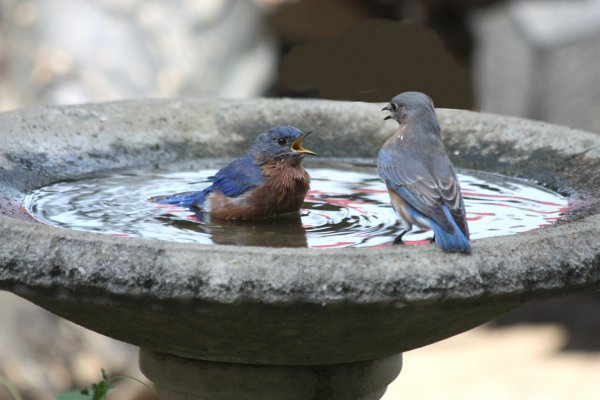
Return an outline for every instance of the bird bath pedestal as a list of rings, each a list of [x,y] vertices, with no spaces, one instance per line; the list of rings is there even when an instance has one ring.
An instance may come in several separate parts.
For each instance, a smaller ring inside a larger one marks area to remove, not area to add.
[[[388,385],[399,375],[402,362],[401,354],[375,360],[341,364],[310,366],[285,366],[227,363],[196,360],[152,352],[142,349],[140,353],[140,365],[145,375],[154,383],[158,396],[162,399],[195,399],[226,400],[253,399],[272,400],[339,399],[376,400],[382,397]]]
[[[32,220],[22,207],[23,195],[37,187],[102,171],[170,163],[201,158],[234,157],[244,153],[258,131],[284,123],[315,131],[309,146],[326,158],[372,158],[395,127],[382,121],[381,104],[373,104],[307,100],[266,100],[232,101],[203,99],[125,102],[16,111],[0,114],[0,289],[9,290],[61,316],[93,330],[141,347],[141,368],[155,384],[161,399],[379,399],[401,368],[401,353],[448,337],[480,325],[528,301],[599,288],[600,282],[600,136],[536,122],[455,110],[438,110],[446,145],[456,167],[488,170],[532,179],[571,195],[575,200],[563,223],[529,233],[473,241],[473,255],[445,254],[433,245],[356,249],[271,248],[173,243],[74,231],[47,226]]]

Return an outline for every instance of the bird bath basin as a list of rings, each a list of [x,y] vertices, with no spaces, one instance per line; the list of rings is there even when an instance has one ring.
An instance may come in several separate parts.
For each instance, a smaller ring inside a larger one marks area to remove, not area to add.
[[[382,121],[381,105],[311,100],[269,100],[230,101],[208,100],[141,101],[45,108],[0,114],[0,289],[11,291],[61,316],[100,333],[141,346],[141,368],[155,384],[162,399],[378,399],[401,369],[401,353],[448,337],[482,324],[528,301],[577,292],[600,288],[600,136],[547,124],[457,110],[438,110],[447,148],[456,167],[484,170],[531,179],[571,196],[572,204],[563,222],[548,228],[515,235],[475,240],[472,255],[446,254],[433,245],[348,249],[277,248],[180,243],[113,236],[56,228],[34,221],[21,205],[26,194],[40,187],[104,171],[180,163],[201,158],[234,157],[243,154],[256,133],[284,122],[314,132],[310,147],[326,158],[372,158],[395,127]]]

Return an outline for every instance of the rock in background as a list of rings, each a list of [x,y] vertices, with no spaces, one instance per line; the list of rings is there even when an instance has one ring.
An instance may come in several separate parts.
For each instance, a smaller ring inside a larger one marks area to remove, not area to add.
[[[476,91],[482,111],[486,111],[541,120],[591,131],[600,132],[600,69],[600,0],[579,1],[528,0],[511,2],[478,13],[473,19],[473,27],[477,43],[475,53],[474,68],[477,87]]]
[[[2,38],[0,49],[4,54],[3,73],[0,77],[0,87],[9,88],[14,97],[5,100],[14,106],[29,106],[41,104],[64,104],[106,101],[126,98],[190,96],[249,97],[263,94],[276,74],[277,51],[276,42],[264,26],[263,20],[269,8],[258,1],[208,0],[147,1],[143,0],[96,0],[92,1],[70,0],[5,0],[0,3]]]

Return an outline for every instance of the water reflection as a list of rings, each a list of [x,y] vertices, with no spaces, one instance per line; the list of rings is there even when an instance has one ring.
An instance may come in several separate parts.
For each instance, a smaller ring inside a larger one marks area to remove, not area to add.
[[[211,220],[210,215],[186,208],[159,204],[149,200],[163,195],[200,190],[209,185],[205,178],[214,174],[215,169],[185,172],[138,171],[101,176],[79,181],[58,183],[38,190],[27,197],[25,206],[36,219],[45,223],[66,228],[126,236],[181,242],[254,246],[330,248],[341,247],[374,247],[390,245],[402,227],[390,205],[387,190],[373,167],[330,163],[325,167],[308,169],[312,182],[300,214],[293,214],[255,221]],[[568,198],[526,181],[489,173],[470,171],[459,171],[458,175],[463,192],[472,239],[513,234],[541,228],[556,223],[568,205]],[[405,244],[417,244],[430,243],[431,231],[414,231],[403,237]]]
[[[155,219],[165,225],[181,231],[190,233],[208,235],[215,244],[253,246],[280,247],[307,247],[306,231],[302,224],[301,216],[297,213],[291,213],[272,218],[246,221],[236,220],[221,220],[211,221],[210,215],[196,210],[195,214],[189,216],[185,219],[173,219],[166,216],[159,216]]]

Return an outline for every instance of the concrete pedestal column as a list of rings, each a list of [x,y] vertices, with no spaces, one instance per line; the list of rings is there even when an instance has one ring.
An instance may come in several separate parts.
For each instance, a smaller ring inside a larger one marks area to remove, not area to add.
[[[154,383],[158,396],[163,400],[345,400],[376,400],[382,397],[387,387],[400,373],[402,362],[401,354],[377,360],[352,363],[317,366],[279,366],[236,364],[187,359],[140,349],[140,366],[143,373]]]

